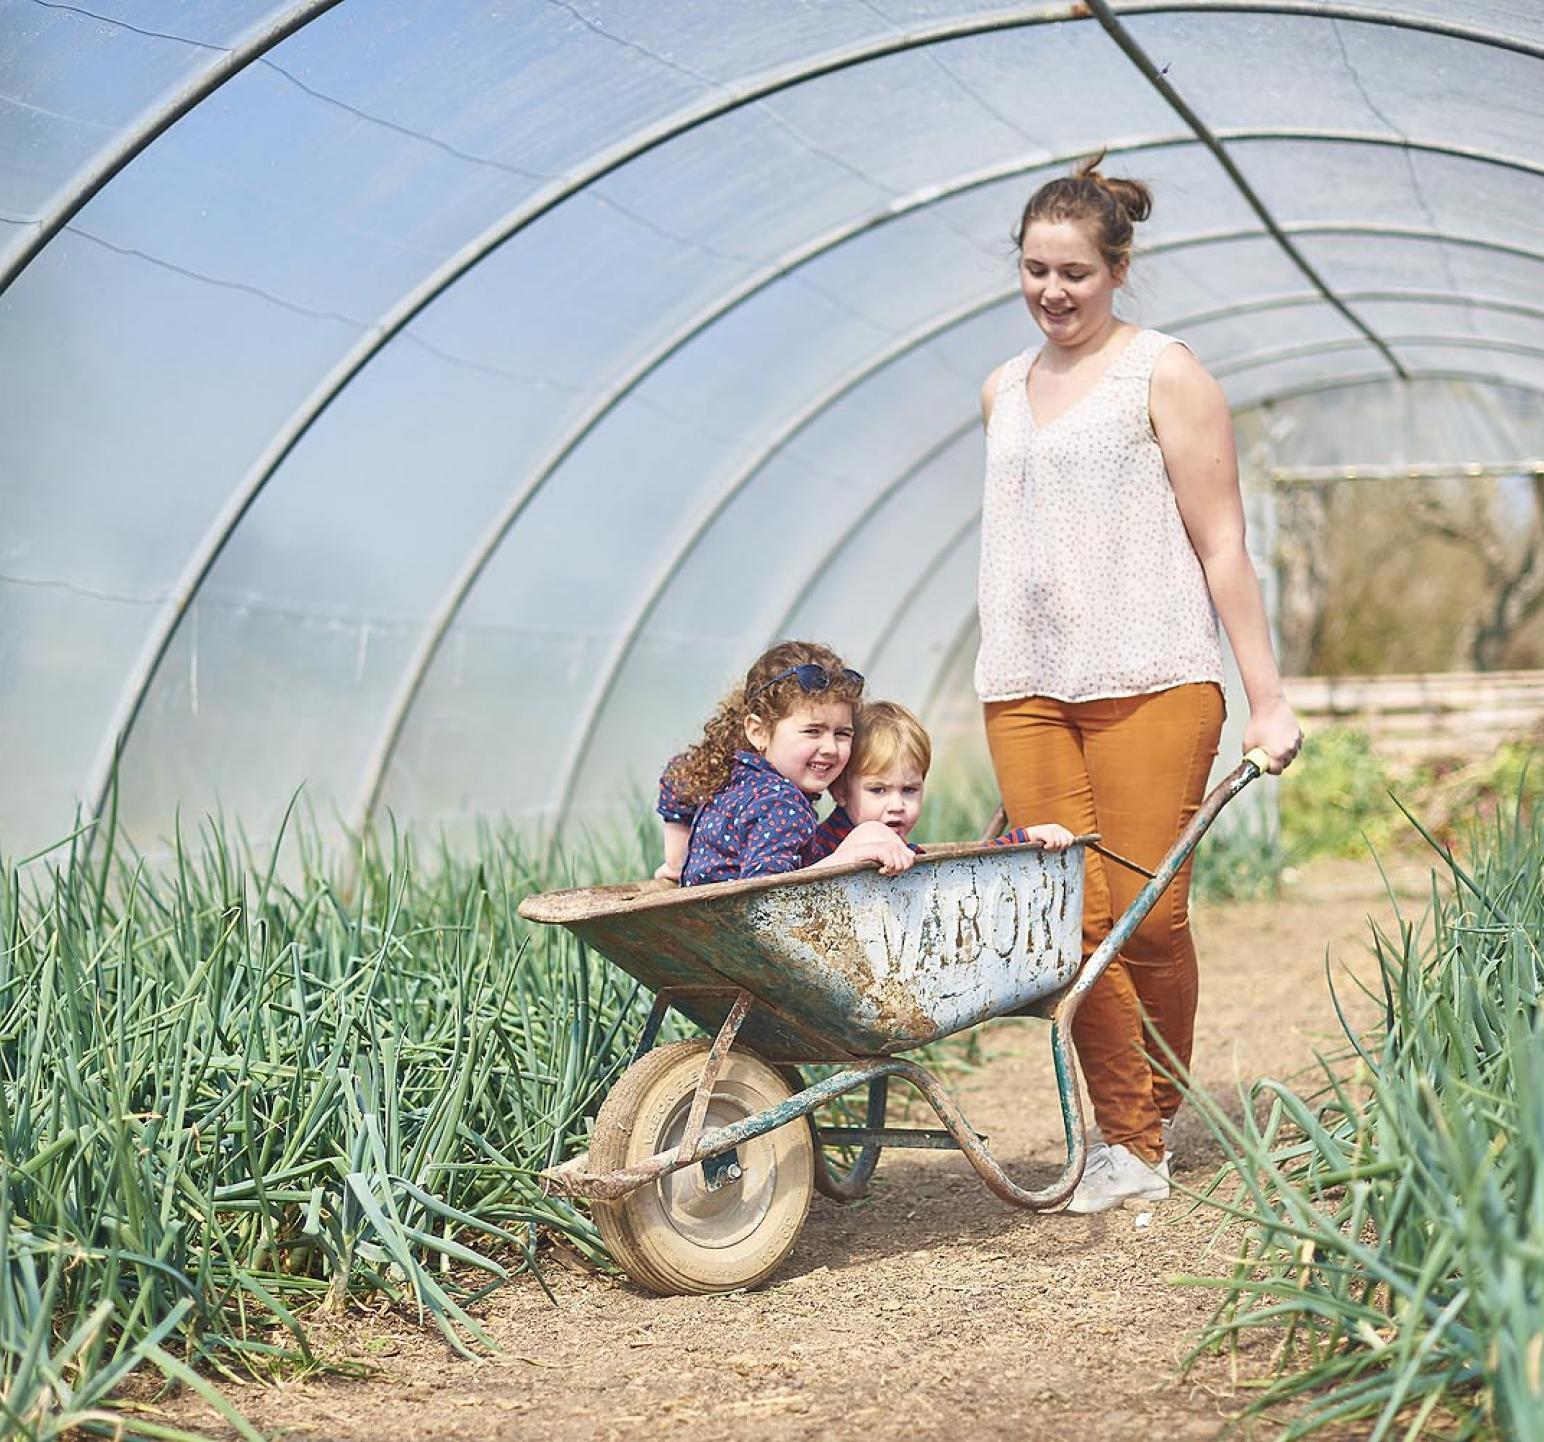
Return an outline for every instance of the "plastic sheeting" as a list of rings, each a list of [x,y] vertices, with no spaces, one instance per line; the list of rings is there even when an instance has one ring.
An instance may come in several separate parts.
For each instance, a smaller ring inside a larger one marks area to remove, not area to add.
[[[411,4],[408,0],[272,5],[155,0],[84,6],[2,0],[0,21],[0,485],[7,523],[0,572],[0,652],[9,664],[0,740],[13,762],[0,803],[0,849],[21,855],[66,832],[76,805],[93,808],[120,742],[122,814],[142,840],[215,806],[263,835],[299,784],[326,825],[358,823],[372,806],[447,826],[488,814],[599,819],[626,805],[765,641],[790,630],[829,638],[901,699],[957,715],[968,674],[981,445],[973,421],[982,376],[1035,338],[1017,297],[1009,231],[1030,188],[1096,147],[1156,188],[1124,308],[1130,319],[1180,333],[1225,384],[1256,454],[1285,414],[1332,460],[1523,459],[1516,417],[1544,387],[1544,19],[1533,5],[1132,3],[1095,15],[1065,5],[669,0]]]

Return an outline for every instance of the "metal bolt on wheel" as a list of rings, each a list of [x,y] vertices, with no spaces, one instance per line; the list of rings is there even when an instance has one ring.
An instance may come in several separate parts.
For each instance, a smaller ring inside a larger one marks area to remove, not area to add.
[[[808,1126],[795,1122],[742,1144],[724,1170],[722,1186],[710,1187],[704,1164],[689,1166],[635,1190],[619,1201],[593,1203],[596,1223],[611,1254],[634,1281],[662,1295],[727,1291],[756,1285],[772,1274],[791,1251],[803,1226],[813,1189],[815,1162]],[[622,1169],[679,1144],[711,1044],[704,1039],[659,1047],[635,1063],[608,1095],[596,1119],[589,1167],[598,1174]],[[708,1107],[706,1128],[720,1127],[776,1106],[794,1094],[778,1072],[753,1054],[740,1049],[726,1056]]]

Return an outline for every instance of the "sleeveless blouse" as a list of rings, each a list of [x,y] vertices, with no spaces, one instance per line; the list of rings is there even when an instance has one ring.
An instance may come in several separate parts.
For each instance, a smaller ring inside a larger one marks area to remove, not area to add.
[[[1149,386],[1155,359],[1175,338],[1143,329],[1133,336],[1093,388],[1053,422],[1037,426],[1028,401],[1026,379],[1038,350],[1026,350],[1003,366],[988,428],[979,589],[980,641],[974,684],[983,702],[1042,696],[1070,702],[1146,694],[1189,682],[1222,681],[1222,660],[1215,612],[1198,557],[1185,529],[1149,415]]]

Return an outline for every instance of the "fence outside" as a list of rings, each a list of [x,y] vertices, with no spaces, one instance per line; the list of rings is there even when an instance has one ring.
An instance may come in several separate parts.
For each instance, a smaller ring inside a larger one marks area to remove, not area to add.
[[[1290,677],[1285,680],[1286,691],[1306,731],[1330,724],[1354,726],[1367,731],[1378,751],[1390,761],[1417,763],[1441,757],[1473,759],[1492,753],[1502,742],[1535,740],[1544,745],[1544,670],[1537,671],[1457,672],[1374,676]]]

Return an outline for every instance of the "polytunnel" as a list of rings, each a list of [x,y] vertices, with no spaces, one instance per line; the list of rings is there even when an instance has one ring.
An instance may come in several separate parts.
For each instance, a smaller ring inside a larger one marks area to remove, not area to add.
[[[1544,10],[1524,0],[1157,0],[976,4],[931,0],[437,0],[318,0],[273,6],[230,0],[0,4],[0,455],[4,500],[0,651],[6,662],[0,843],[12,857],[41,849],[100,808],[119,760],[118,806],[133,835],[164,836],[176,819],[218,809],[263,836],[300,783],[327,825],[356,826],[377,813],[448,828],[491,813],[554,824],[626,807],[761,645],[783,633],[828,638],[890,693],[937,717],[968,710],[981,456],[978,387],[995,363],[1033,343],[1007,236],[1030,189],[1096,150],[1155,189],[1122,313],[1183,337],[1223,383],[1238,418],[1248,476],[1295,464],[1502,464],[1544,453]],[[1253,497],[1257,559],[1268,570],[1269,505]]]

